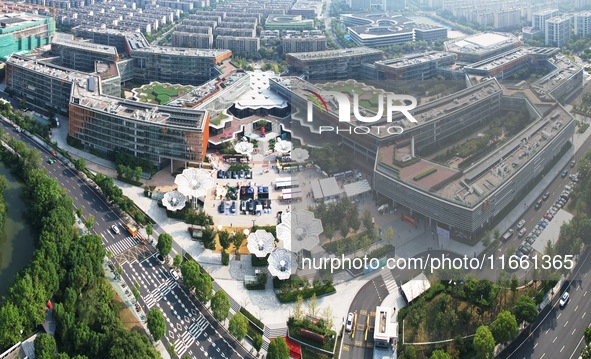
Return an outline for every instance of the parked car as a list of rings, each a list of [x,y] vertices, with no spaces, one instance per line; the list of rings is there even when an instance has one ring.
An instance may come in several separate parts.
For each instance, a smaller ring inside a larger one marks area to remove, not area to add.
[[[240,206],[241,213],[242,212],[246,212],[247,208],[247,201],[243,200],[242,199]]]
[[[219,179],[223,179],[224,177],[224,171],[220,170],[218,170],[217,173],[217,178]]]
[[[564,178],[568,175],[568,170],[563,170],[561,174],[561,177]]]
[[[235,213],[236,211],[236,202],[234,201],[232,201],[232,203],[230,207],[230,211],[231,213]]]
[[[575,160],[572,160],[570,164],[570,167],[573,168],[575,166],[576,162]]]
[[[521,229],[525,224],[525,220],[523,219],[519,221],[517,225],[517,229]]]
[[[536,238],[533,236],[528,236],[525,241],[527,243],[530,245],[534,243]]]
[[[521,228],[518,233],[518,237],[520,238],[524,236],[527,232],[526,228]]]
[[[218,208],[218,212],[221,214],[225,213],[225,202],[223,201],[219,204]]]
[[[345,328],[347,332],[351,332],[353,327],[354,314],[353,313],[349,313],[348,315],[346,324],[346,328]]]
[[[166,263],[165,262],[165,261],[164,257],[160,254],[159,253],[156,257],[158,261],[162,264]]]

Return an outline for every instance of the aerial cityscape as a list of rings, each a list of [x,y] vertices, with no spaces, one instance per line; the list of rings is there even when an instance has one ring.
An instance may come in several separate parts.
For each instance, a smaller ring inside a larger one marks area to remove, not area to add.
[[[0,0],[0,359],[190,358],[347,359],[591,359],[591,115],[591,0],[153,0]]]

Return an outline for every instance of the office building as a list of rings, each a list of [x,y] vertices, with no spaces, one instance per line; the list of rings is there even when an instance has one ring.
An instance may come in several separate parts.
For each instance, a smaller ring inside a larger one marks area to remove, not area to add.
[[[298,36],[294,36],[284,37],[282,40],[283,49],[283,53],[311,52],[321,51],[325,51],[327,48],[327,41],[325,36],[320,35],[318,36],[308,36],[304,37]]]
[[[86,81],[75,82],[72,87],[69,109],[68,135],[80,141],[85,148],[107,154],[117,151],[124,151],[138,158],[147,160],[161,168],[169,165],[172,171],[180,165],[186,166],[188,162],[199,162],[204,159],[208,141],[209,117],[208,111],[166,106],[158,106],[104,95],[89,77]]]
[[[565,15],[551,18],[545,21],[545,44],[548,46],[554,46],[561,47],[566,45],[570,39],[571,21],[571,17]]]
[[[56,33],[51,44],[51,54],[61,57],[59,61],[62,66],[79,71],[88,72],[95,72],[95,61],[111,61],[115,62],[119,60],[119,56],[116,47],[98,44],[93,43],[76,39],[72,35],[63,33]]]
[[[440,67],[454,65],[456,56],[450,53],[433,51],[422,54],[416,54],[406,55],[401,58],[390,59],[376,62],[375,66],[378,73],[378,78],[388,80],[407,80],[422,81],[437,76]]]
[[[543,10],[532,13],[532,28],[534,29],[538,29],[544,31],[545,31],[546,25],[546,20],[558,16],[559,11],[557,10],[559,9],[547,9]]]
[[[0,58],[5,61],[8,56],[14,53],[21,54],[25,54],[41,46],[50,44],[51,40],[55,31],[55,23],[52,17],[41,16],[28,13],[10,13],[6,14],[0,14]]]
[[[332,50],[304,53],[287,53],[286,60],[290,71],[302,74],[310,79],[325,80],[329,80],[353,78],[359,76],[359,72],[363,63],[372,63],[383,59],[384,55],[383,51],[366,47],[359,47],[343,50]]]
[[[495,33],[491,32],[474,35],[460,40],[451,40],[445,43],[445,47],[446,51],[457,54],[459,61],[477,62],[487,58],[510,50],[517,47],[521,46],[521,42],[514,35],[507,33]]]

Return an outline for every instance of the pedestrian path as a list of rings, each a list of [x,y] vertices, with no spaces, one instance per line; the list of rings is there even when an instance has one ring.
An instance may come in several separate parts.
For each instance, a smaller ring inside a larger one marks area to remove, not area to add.
[[[113,255],[117,255],[121,253],[122,253],[130,248],[139,244],[141,244],[139,240],[131,236],[129,236],[124,239],[106,247],[107,254],[110,250],[111,251]]]

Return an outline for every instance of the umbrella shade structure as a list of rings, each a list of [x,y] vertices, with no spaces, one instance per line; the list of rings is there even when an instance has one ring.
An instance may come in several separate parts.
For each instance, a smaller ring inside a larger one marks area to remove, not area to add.
[[[166,192],[162,200],[162,204],[166,207],[167,210],[172,211],[176,211],[181,209],[185,207],[186,203],[186,196],[179,191],[175,190],[176,191]]]
[[[296,148],[292,150],[290,154],[290,158],[294,161],[300,163],[306,161],[309,157],[309,153],[306,149],[300,148]]]
[[[208,190],[214,187],[214,179],[211,177],[209,172],[203,169],[189,168],[186,169],[180,174],[175,177],[175,182],[178,186],[178,191],[189,198],[197,198],[205,196]]]
[[[268,269],[271,275],[276,277],[280,280],[288,280],[292,272],[293,266],[292,253],[285,249],[278,249],[270,254],[268,261]]]
[[[275,239],[271,233],[264,230],[257,230],[256,232],[250,233],[247,239],[247,248],[251,254],[255,254],[259,258],[263,258],[267,255],[272,252],[275,247]]]
[[[312,212],[304,210],[298,210],[286,213],[282,213],[281,222],[276,228],[277,237],[282,243],[283,248],[290,250],[297,253],[302,250],[311,250],[319,244],[319,236],[323,231],[322,222],[314,217]]]
[[[240,141],[234,146],[234,150],[238,153],[245,155],[250,155],[252,154],[254,150],[254,146],[252,143],[245,141]]]
[[[274,149],[277,152],[281,154],[285,154],[290,152],[293,148],[292,142],[283,140],[279,137],[278,137],[275,144]]]

